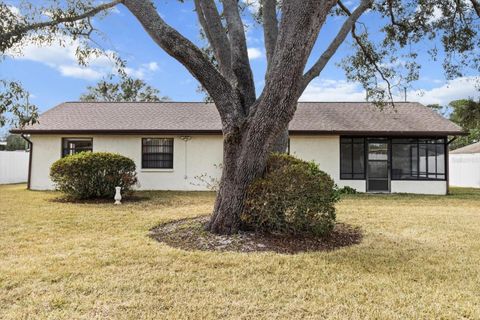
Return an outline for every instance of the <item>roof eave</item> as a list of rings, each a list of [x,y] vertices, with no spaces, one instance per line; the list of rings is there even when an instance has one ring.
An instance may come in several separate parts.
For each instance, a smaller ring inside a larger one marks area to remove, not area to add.
[[[322,134],[323,135],[329,134],[334,135],[365,136],[455,136],[468,135],[468,133],[461,131],[359,131],[361,130],[353,131],[344,131],[306,130],[291,130],[288,132],[292,135],[306,135],[304,134],[318,135]]]
[[[77,130],[55,129],[13,129],[9,132],[20,134],[18,133],[31,134],[107,134],[109,135],[114,134],[121,135],[144,134],[167,134],[171,135],[194,134],[203,134],[207,135],[212,134],[222,134],[222,130],[161,130],[147,129],[139,130],[141,129],[127,130],[107,130],[93,129]]]
[[[122,135],[145,134],[189,135],[221,135],[223,131],[219,130],[158,130],[154,129],[116,130],[101,130],[97,129],[85,130],[46,129],[17,129],[19,128],[10,130],[11,133],[18,134],[98,134],[113,135],[111,134]],[[289,130],[290,135],[335,135],[370,136],[461,136],[468,135],[468,133],[463,131],[363,131],[313,130]]]

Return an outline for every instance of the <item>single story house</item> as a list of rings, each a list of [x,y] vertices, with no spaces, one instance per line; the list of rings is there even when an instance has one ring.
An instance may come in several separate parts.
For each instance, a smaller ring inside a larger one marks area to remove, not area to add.
[[[222,139],[221,122],[214,105],[201,102],[117,103],[65,102],[40,115],[39,123],[11,131],[22,134],[31,144],[29,188],[37,190],[47,190],[55,188],[48,175],[51,164],[61,157],[81,151],[103,151],[119,153],[134,160],[138,169],[139,190],[205,190],[206,186],[201,183],[199,176],[214,178],[220,177],[222,158]],[[387,107],[382,110],[368,102],[300,102],[290,126],[289,153],[306,160],[313,160],[341,186],[349,186],[361,192],[375,192],[444,194],[448,193],[448,136],[463,135],[462,129],[423,105],[411,102],[395,103],[395,108]]]
[[[451,150],[449,160],[449,175],[451,186],[467,187],[480,188],[480,142],[472,144],[452,151]]]

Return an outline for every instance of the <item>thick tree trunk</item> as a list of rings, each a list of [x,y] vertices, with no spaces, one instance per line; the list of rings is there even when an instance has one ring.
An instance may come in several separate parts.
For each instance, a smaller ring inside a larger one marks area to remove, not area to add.
[[[213,214],[207,228],[211,232],[219,234],[233,234],[238,232],[240,225],[240,216],[244,208],[247,188],[239,186],[235,181],[237,179],[228,179],[222,178],[221,187],[217,195]]]
[[[224,162],[222,176],[212,216],[207,229],[214,233],[223,234],[232,234],[238,232],[240,225],[240,216],[243,211],[248,187],[252,181],[263,173],[266,163],[266,157],[267,153],[265,145],[265,137],[257,137],[255,140],[247,139],[248,134],[245,131],[240,139],[230,139],[228,138],[224,140]]]
[[[261,176],[264,172],[268,155],[271,151],[281,152],[285,152],[288,140],[288,132],[285,128],[293,115],[295,108],[290,105],[285,107],[289,111],[290,115],[286,115],[281,124],[275,121],[271,122],[267,120],[258,120],[251,124],[241,132],[235,135],[230,135],[224,138],[224,143],[223,170],[220,185],[211,219],[207,227],[209,231],[219,234],[232,234],[238,232],[240,225],[240,216],[243,212],[248,186],[257,178]],[[296,104],[296,98],[293,104]]]
[[[288,145],[289,137],[288,129],[284,129],[272,145],[270,149],[271,152],[284,153],[286,153],[288,149]]]

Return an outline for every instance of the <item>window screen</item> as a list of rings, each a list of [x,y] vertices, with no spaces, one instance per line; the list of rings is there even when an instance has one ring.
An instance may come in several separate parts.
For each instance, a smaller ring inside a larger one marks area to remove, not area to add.
[[[142,168],[173,169],[173,138],[142,138]]]
[[[346,138],[342,137],[340,141],[340,175],[341,179],[365,179],[365,138]]]
[[[82,152],[91,152],[93,149],[93,139],[91,138],[63,138],[62,141],[62,157]]]
[[[392,179],[401,180],[423,179],[428,180],[445,180],[445,139],[392,139]]]

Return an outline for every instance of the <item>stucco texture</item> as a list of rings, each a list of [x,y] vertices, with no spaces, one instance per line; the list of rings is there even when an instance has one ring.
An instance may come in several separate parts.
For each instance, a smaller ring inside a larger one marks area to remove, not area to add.
[[[110,135],[32,135],[31,139],[34,146],[31,181],[31,188],[35,190],[50,190],[54,188],[49,176],[50,165],[61,157],[61,144],[62,138],[74,137],[78,138],[83,137],[93,138],[93,151],[116,152],[132,159],[136,162],[139,185],[136,187],[140,190],[160,190],[199,191],[208,190],[208,185],[204,182],[213,179],[219,179],[221,174],[222,152],[222,135],[192,135],[187,142],[180,136],[170,136]],[[321,136],[317,135],[305,136],[296,136],[291,136],[290,145],[290,153],[307,161],[313,160],[319,165],[320,169],[328,173],[340,187],[349,186],[360,192],[366,192],[366,185],[365,180],[340,180],[340,149],[339,136]],[[141,147],[142,139],[147,137],[174,138],[174,160],[173,169],[141,169]],[[447,190],[446,181],[391,181],[391,192],[434,194],[445,194]],[[197,179],[201,175],[205,179]]]

